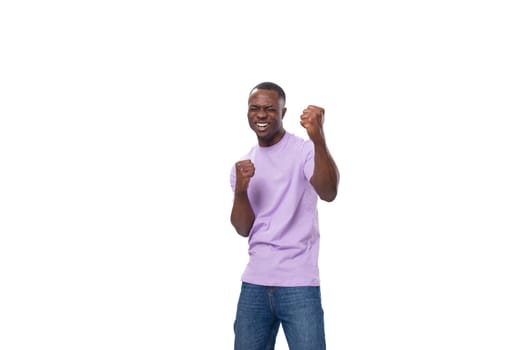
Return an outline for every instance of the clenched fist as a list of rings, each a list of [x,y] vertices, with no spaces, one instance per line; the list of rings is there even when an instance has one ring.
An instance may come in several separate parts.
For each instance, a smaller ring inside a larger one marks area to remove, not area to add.
[[[300,118],[300,122],[302,126],[307,130],[308,135],[312,141],[320,141],[324,139],[322,128],[324,120],[324,108],[312,105],[309,105],[303,112]]]
[[[235,164],[236,170],[236,192],[243,192],[247,190],[251,177],[253,177],[255,173],[255,167],[251,160],[247,159],[248,160],[243,160],[239,161]]]

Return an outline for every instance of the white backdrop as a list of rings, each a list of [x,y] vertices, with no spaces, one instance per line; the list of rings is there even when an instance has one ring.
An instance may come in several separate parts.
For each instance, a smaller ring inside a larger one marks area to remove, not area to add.
[[[3,1],[0,6],[0,346],[1,350],[27,349],[232,349],[235,306],[247,253],[246,241],[235,234],[228,220],[231,201],[229,174],[232,163],[256,141],[245,120],[248,91],[257,83],[268,80],[279,83],[288,94],[288,111],[284,123],[289,131],[307,137],[299,124],[299,116],[308,103],[325,106],[327,142],[341,170],[340,194],[334,203],[319,203],[322,237],[320,263],[328,348],[335,349],[521,349],[525,347],[524,166],[525,27],[519,1],[399,1],[315,2],[191,1]],[[276,349],[287,348],[281,332]]]

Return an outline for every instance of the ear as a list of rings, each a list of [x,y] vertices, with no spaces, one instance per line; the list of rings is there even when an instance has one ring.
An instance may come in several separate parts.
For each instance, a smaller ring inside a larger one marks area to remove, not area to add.
[[[282,114],[281,119],[284,119],[285,114],[287,110],[287,109],[285,106],[282,111]]]

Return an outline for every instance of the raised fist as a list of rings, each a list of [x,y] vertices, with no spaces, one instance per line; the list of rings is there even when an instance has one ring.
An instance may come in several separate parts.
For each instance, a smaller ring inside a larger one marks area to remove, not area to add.
[[[309,105],[303,112],[300,118],[300,122],[302,126],[307,130],[308,135],[312,141],[320,140],[324,137],[322,129],[323,124],[324,120],[324,108],[312,105]]]
[[[235,164],[236,170],[236,191],[246,191],[248,187],[251,177],[253,177],[255,173],[255,167],[251,160],[247,159],[239,161]]]

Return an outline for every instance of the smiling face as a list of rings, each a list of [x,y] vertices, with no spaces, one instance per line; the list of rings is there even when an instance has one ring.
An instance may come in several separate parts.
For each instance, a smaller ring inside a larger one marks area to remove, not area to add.
[[[282,120],[286,111],[284,99],[279,97],[278,92],[272,90],[262,89],[255,89],[250,94],[248,102],[248,119],[250,127],[256,133],[258,140],[260,146],[266,147],[276,144],[284,135],[285,131],[283,127]]]

